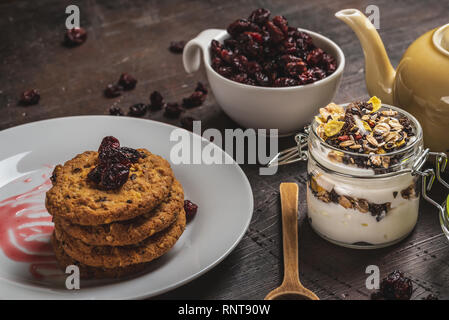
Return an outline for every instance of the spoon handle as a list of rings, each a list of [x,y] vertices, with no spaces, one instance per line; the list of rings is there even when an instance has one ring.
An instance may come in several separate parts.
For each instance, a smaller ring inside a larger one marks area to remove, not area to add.
[[[300,284],[299,280],[298,263],[298,228],[297,224],[298,204],[298,185],[295,183],[281,183],[280,187],[280,191],[282,215],[283,250],[284,262],[284,277],[283,284]]]

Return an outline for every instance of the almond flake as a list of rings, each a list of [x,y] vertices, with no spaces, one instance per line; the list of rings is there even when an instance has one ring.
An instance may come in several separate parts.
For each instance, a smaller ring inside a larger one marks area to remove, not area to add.
[[[350,147],[348,146],[354,145],[354,141],[352,140],[346,140],[348,141],[344,141],[340,143],[340,147]]]
[[[377,147],[378,145],[378,143],[376,139],[375,139],[371,134],[366,137],[366,138],[368,142],[372,145]]]

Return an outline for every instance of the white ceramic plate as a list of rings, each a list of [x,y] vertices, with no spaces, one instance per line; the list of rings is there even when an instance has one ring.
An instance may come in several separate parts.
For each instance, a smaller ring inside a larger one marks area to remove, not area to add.
[[[199,207],[197,214],[172,250],[152,263],[150,271],[129,279],[117,281],[81,281],[80,290],[67,290],[65,286],[66,275],[57,269],[48,242],[52,227],[44,205],[45,192],[50,186],[48,180],[54,165],[62,163],[87,150],[96,150],[104,136],[112,135],[118,138],[123,146],[146,148],[170,161],[170,149],[178,142],[169,139],[171,133],[176,127],[153,121],[123,117],[101,116],[81,116],[41,121],[12,128],[0,132],[0,299],[127,299],[148,297],[163,293],[187,283],[214,267],[232,251],[242,238],[251,220],[253,209],[253,197],[251,187],[244,173],[236,163],[219,165],[193,164],[172,165],[176,176],[185,189],[185,198],[197,203]],[[211,143],[189,132],[190,146],[185,147],[192,149],[192,142],[198,143],[203,147]],[[217,152],[226,158],[231,159],[224,151],[213,145]]]

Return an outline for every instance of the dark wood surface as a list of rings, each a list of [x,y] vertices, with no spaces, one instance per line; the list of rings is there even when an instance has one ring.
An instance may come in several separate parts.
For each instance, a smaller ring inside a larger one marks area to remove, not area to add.
[[[229,1],[216,0],[210,1],[161,1],[89,0],[68,2],[53,0],[27,1],[0,1],[0,130],[36,120],[75,115],[107,114],[109,107],[113,102],[125,109],[132,103],[147,102],[150,91],[159,90],[168,101],[178,101],[192,92],[197,80],[207,82],[203,71],[193,75],[186,75],[182,66],[181,56],[170,53],[167,48],[171,40],[188,40],[207,28],[225,28],[229,22],[245,16],[256,7],[268,7],[273,13],[287,16],[291,25],[313,30],[332,38],[345,51],[346,65],[341,87],[334,101],[344,102],[367,97],[363,71],[363,54],[355,35],[348,27],[334,17],[334,12],[344,8],[357,8],[363,11],[371,3],[380,7],[380,33],[394,66],[413,40],[426,31],[448,22],[449,6],[448,1],[350,1],[305,1],[295,0],[259,1],[251,0]],[[383,276],[395,269],[403,270],[412,278],[414,287],[413,299],[420,299],[432,293],[442,298],[449,298],[449,244],[440,227],[437,210],[423,201],[418,225],[412,235],[395,246],[379,250],[359,251],[338,247],[319,238],[311,229],[306,220],[305,189],[305,163],[281,167],[275,176],[259,176],[257,165],[242,166],[254,190],[255,210],[248,232],[236,249],[218,266],[200,278],[178,289],[159,297],[167,299],[184,298],[191,299],[261,299],[271,290],[280,284],[282,277],[282,257],[279,182],[291,181],[299,183],[299,248],[300,276],[303,284],[315,292],[322,299],[368,299],[371,292],[365,288],[365,267],[371,264],[379,265]],[[76,3],[81,9],[81,24],[88,30],[88,41],[80,47],[69,49],[61,46],[65,21],[65,6]],[[202,107],[187,112],[203,121],[203,127],[232,128],[237,126],[220,110],[211,93]],[[121,72],[129,72],[139,80],[136,89],[115,100],[104,99],[102,92],[106,85],[116,81]],[[18,96],[27,88],[38,88],[42,96],[39,105],[28,107],[17,106]],[[178,125],[178,120],[168,120],[159,112],[146,117]],[[432,194],[442,202],[444,190],[436,187]],[[290,137],[281,141],[281,147],[293,145]]]

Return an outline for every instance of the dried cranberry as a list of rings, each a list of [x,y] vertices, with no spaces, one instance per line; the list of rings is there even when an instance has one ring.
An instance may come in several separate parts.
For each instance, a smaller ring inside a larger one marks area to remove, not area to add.
[[[220,53],[220,55],[221,59],[227,63],[232,63],[233,53],[231,51],[223,49]]]
[[[257,83],[262,86],[268,86],[270,84],[270,80],[269,80],[268,76],[261,72],[256,72],[255,74],[255,78]]]
[[[266,22],[266,26],[271,38],[274,43],[278,43],[282,41],[285,37],[285,36],[281,29],[277,26],[271,21]]]
[[[263,51],[263,47],[261,47],[259,43],[251,39],[249,40],[244,42],[244,43],[242,46],[242,51],[243,51],[250,57],[256,58],[261,55]]]
[[[245,32],[245,34],[249,35],[251,38],[259,43],[262,43],[263,41],[262,35],[260,33],[256,32]]]
[[[167,103],[164,110],[164,116],[171,118],[177,118],[183,111],[182,107],[177,103]]]
[[[211,65],[214,70],[216,70],[223,65],[223,63],[222,59],[218,57],[214,57],[212,60]]]
[[[38,103],[40,99],[40,94],[38,90],[34,89],[30,89],[23,92],[20,99],[20,104],[25,105],[33,105]]]
[[[88,179],[98,184],[101,180],[101,176],[102,170],[104,167],[100,165],[95,167],[88,173]]]
[[[197,82],[197,87],[196,85],[195,91],[199,91],[205,94],[208,94],[208,91],[204,84],[201,82]]]
[[[149,106],[151,110],[158,110],[162,109],[165,103],[164,103],[162,95],[157,91],[155,91],[151,93],[150,98],[150,102],[151,102],[150,106]]]
[[[314,82],[322,79],[326,77],[326,73],[321,69],[319,67],[315,67],[313,68],[308,70],[300,76],[307,77],[312,82]],[[307,83],[309,82],[304,82]]]
[[[122,116],[124,115],[120,107],[115,106],[111,106],[109,109],[109,114],[111,115],[118,116]]]
[[[229,48],[233,50],[237,49],[237,48],[239,44],[239,42],[235,39],[229,38],[224,40],[224,45]]]
[[[221,67],[219,68],[218,68],[217,72],[221,75],[227,78],[231,77],[233,73],[232,68],[230,67]]]
[[[120,96],[122,93],[123,87],[117,84],[109,84],[104,91],[104,95],[108,98],[114,98]]]
[[[121,147],[120,150],[125,156],[127,159],[133,163],[135,163],[142,157],[141,153],[137,150],[132,148],[126,147]]]
[[[127,73],[124,73],[120,76],[118,84],[122,86],[124,90],[129,90],[134,89],[137,83],[137,80],[132,76]]]
[[[386,299],[393,300],[409,300],[412,294],[413,290],[413,286],[411,281],[409,278],[405,277],[403,273],[397,270],[396,270],[391,273],[384,279],[382,281],[380,287],[380,291]]]
[[[250,23],[248,20],[244,19],[239,19],[235,21],[228,26],[227,31],[231,36],[237,36],[237,35],[246,31],[249,30],[250,24]]]
[[[169,49],[171,52],[176,53],[182,53],[185,45],[185,41],[172,41],[170,44]]]
[[[276,25],[286,36],[288,33],[288,23],[285,17],[281,16],[275,16],[272,20],[273,24]]]
[[[183,98],[183,106],[186,108],[191,108],[196,107],[202,105],[206,98],[206,95],[201,91],[194,91],[189,97],[185,98]]]
[[[257,61],[252,61],[247,63],[247,70],[249,74],[254,75],[256,73],[261,71],[262,69],[262,68],[259,63],[255,62]]]
[[[303,60],[302,59],[291,54],[285,54],[280,57],[281,61],[285,63],[286,64],[293,62],[303,62]]]
[[[237,74],[232,77],[231,80],[241,83],[245,84],[247,82],[248,76],[246,73],[240,73],[242,74]]]
[[[140,117],[144,116],[147,111],[147,105],[146,105],[142,103],[138,103],[131,106],[130,107],[128,112],[128,116],[136,117]]]
[[[193,131],[193,121],[197,121],[198,120],[192,117],[188,116],[186,117],[182,117],[180,121],[181,122],[181,126],[185,129],[191,131]]]
[[[127,154],[120,149],[116,148],[106,148],[101,152],[99,154],[99,158],[100,164],[115,163],[119,163],[123,165],[130,166],[131,162],[129,158],[128,160]]]
[[[184,209],[186,214],[186,218],[190,220],[191,219],[194,217],[197,212],[198,208],[198,206],[192,202],[188,200],[185,200],[184,203]]]
[[[82,44],[86,41],[87,37],[87,33],[85,29],[81,28],[71,28],[73,29],[68,29],[65,34],[65,45],[68,46],[77,46]]]
[[[262,8],[261,8],[254,10],[250,15],[248,19],[248,20],[261,26],[265,24],[268,20],[270,16],[271,12],[269,10]]]
[[[118,163],[108,163],[101,172],[101,177],[99,185],[102,189],[109,190],[117,189],[124,185],[128,179],[129,175],[129,166]]]
[[[212,54],[216,56],[220,56],[221,55],[222,45],[216,40],[212,40],[211,43],[211,50]]]
[[[324,52],[323,51],[322,49],[318,48],[316,48],[308,53],[306,58],[307,62],[308,63],[315,66],[319,64],[322,61]]]
[[[298,62],[290,62],[286,64],[286,69],[288,74],[293,77],[301,74],[307,70],[307,68],[306,64],[302,61]]]
[[[344,136],[339,136],[338,139],[340,141],[346,141],[350,139],[351,138],[347,135],[342,135]]]
[[[304,85],[307,84],[315,82],[313,76],[309,73],[307,72],[302,73],[304,74],[299,75],[298,79],[300,84]]]
[[[98,153],[102,153],[107,149],[113,148],[111,149],[116,149],[120,148],[120,143],[118,139],[112,136],[107,136],[103,138],[98,150]]]
[[[298,85],[298,82],[294,79],[285,77],[281,77],[281,78],[276,79],[274,83],[274,86],[279,87],[283,87],[294,86]]]
[[[337,64],[334,58],[330,55],[324,52],[322,61],[323,67],[328,75],[332,74],[337,68]]]
[[[232,64],[236,71],[241,72],[246,72],[247,68],[248,60],[245,56],[241,55],[239,55],[232,58]]]
[[[252,22],[251,21],[248,29],[249,32],[259,33],[262,33],[263,29],[258,25]]]

